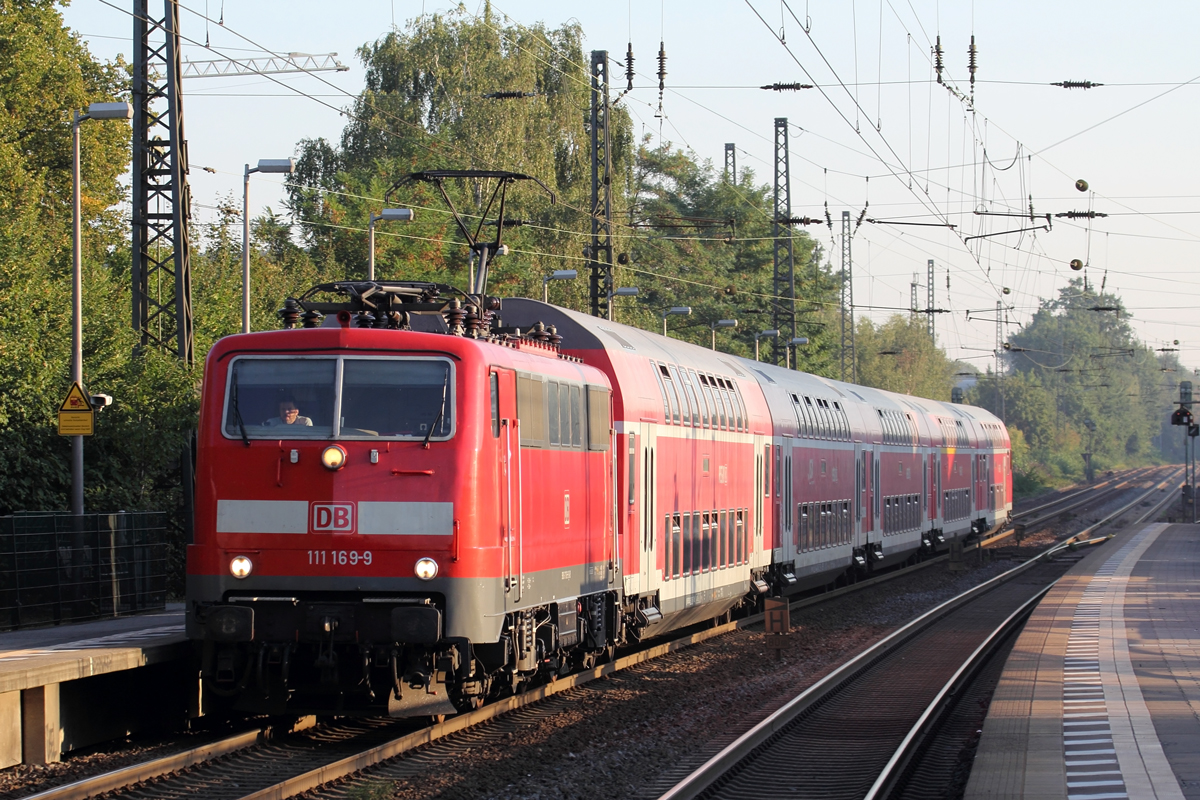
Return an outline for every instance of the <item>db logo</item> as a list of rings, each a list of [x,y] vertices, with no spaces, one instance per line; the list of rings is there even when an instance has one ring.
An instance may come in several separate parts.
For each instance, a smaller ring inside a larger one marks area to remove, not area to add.
[[[354,533],[355,529],[354,509],[354,503],[312,503],[310,507],[310,526],[312,532],[337,533]]]

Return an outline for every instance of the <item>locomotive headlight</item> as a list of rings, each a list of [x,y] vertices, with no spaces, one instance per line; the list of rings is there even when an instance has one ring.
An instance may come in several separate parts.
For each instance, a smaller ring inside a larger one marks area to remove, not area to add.
[[[428,581],[433,579],[438,574],[438,565],[433,559],[427,558],[421,558],[416,563],[414,569],[415,574],[419,579]]]
[[[232,575],[238,579],[243,579],[249,576],[254,568],[250,558],[240,555],[235,557],[231,560],[229,569]]]
[[[340,445],[330,445],[321,453],[321,463],[328,469],[332,471],[340,470],[345,465],[347,458],[347,453]]]

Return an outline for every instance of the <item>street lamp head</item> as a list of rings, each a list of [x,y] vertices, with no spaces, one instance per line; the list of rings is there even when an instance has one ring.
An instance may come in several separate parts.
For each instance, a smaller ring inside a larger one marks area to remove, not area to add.
[[[756,334],[756,338],[776,338],[780,335],[780,331],[777,329],[768,329]]]
[[[690,315],[692,311],[691,307],[671,307],[663,312],[664,317],[672,315]]]
[[[378,220],[399,221],[411,221],[415,219],[415,214],[413,209],[407,208],[383,208],[377,218]]]
[[[735,328],[737,325],[737,319],[721,319],[723,320],[718,320],[713,323],[713,328]]]
[[[257,164],[257,171],[263,173],[295,173],[295,161],[292,157],[286,159],[260,159]]]
[[[131,119],[133,116],[133,107],[130,103],[122,102],[98,102],[89,104],[87,116],[92,119]]]
[[[613,292],[613,296],[637,296],[639,293],[639,287],[618,287]]]
[[[544,280],[572,280],[577,278],[578,274],[577,270],[572,269],[570,270],[556,270]]]
[[[800,346],[809,344],[809,339],[806,337],[796,337],[789,340],[789,344],[792,345]]]

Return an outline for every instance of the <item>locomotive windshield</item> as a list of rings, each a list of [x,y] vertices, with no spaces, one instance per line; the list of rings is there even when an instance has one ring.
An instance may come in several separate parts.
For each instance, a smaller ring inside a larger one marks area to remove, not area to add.
[[[235,359],[229,372],[225,403],[224,432],[227,437],[249,439],[337,438],[448,439],[454,431],[454,389],[451,363],[444,359],[327,357],[242,357]]]

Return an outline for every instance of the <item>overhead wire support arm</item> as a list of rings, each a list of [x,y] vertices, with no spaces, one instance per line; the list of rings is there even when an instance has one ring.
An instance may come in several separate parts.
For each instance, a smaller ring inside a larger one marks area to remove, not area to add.
[[[1050,225],[1044,225],[990,233],[964,237],[962,241],[966,242],[977,239],[987,238],[991,237],[1038,230],[1051,231]]]
[[[897,225],[904,226],[914,226],[935,227],[955,229],[958,225],[949,223],[921,222],[898,221],[867,218],[864,221],[868,223],[875,224]]]
[[[337,59],[337,53],[311,54],[294,52],[281,56],[241,59],[220,59],[182,62],[181,78],[197,78],[231,76],[280,74],[303,72],[307,73],[329,71],[345,72],[351,69]]]

